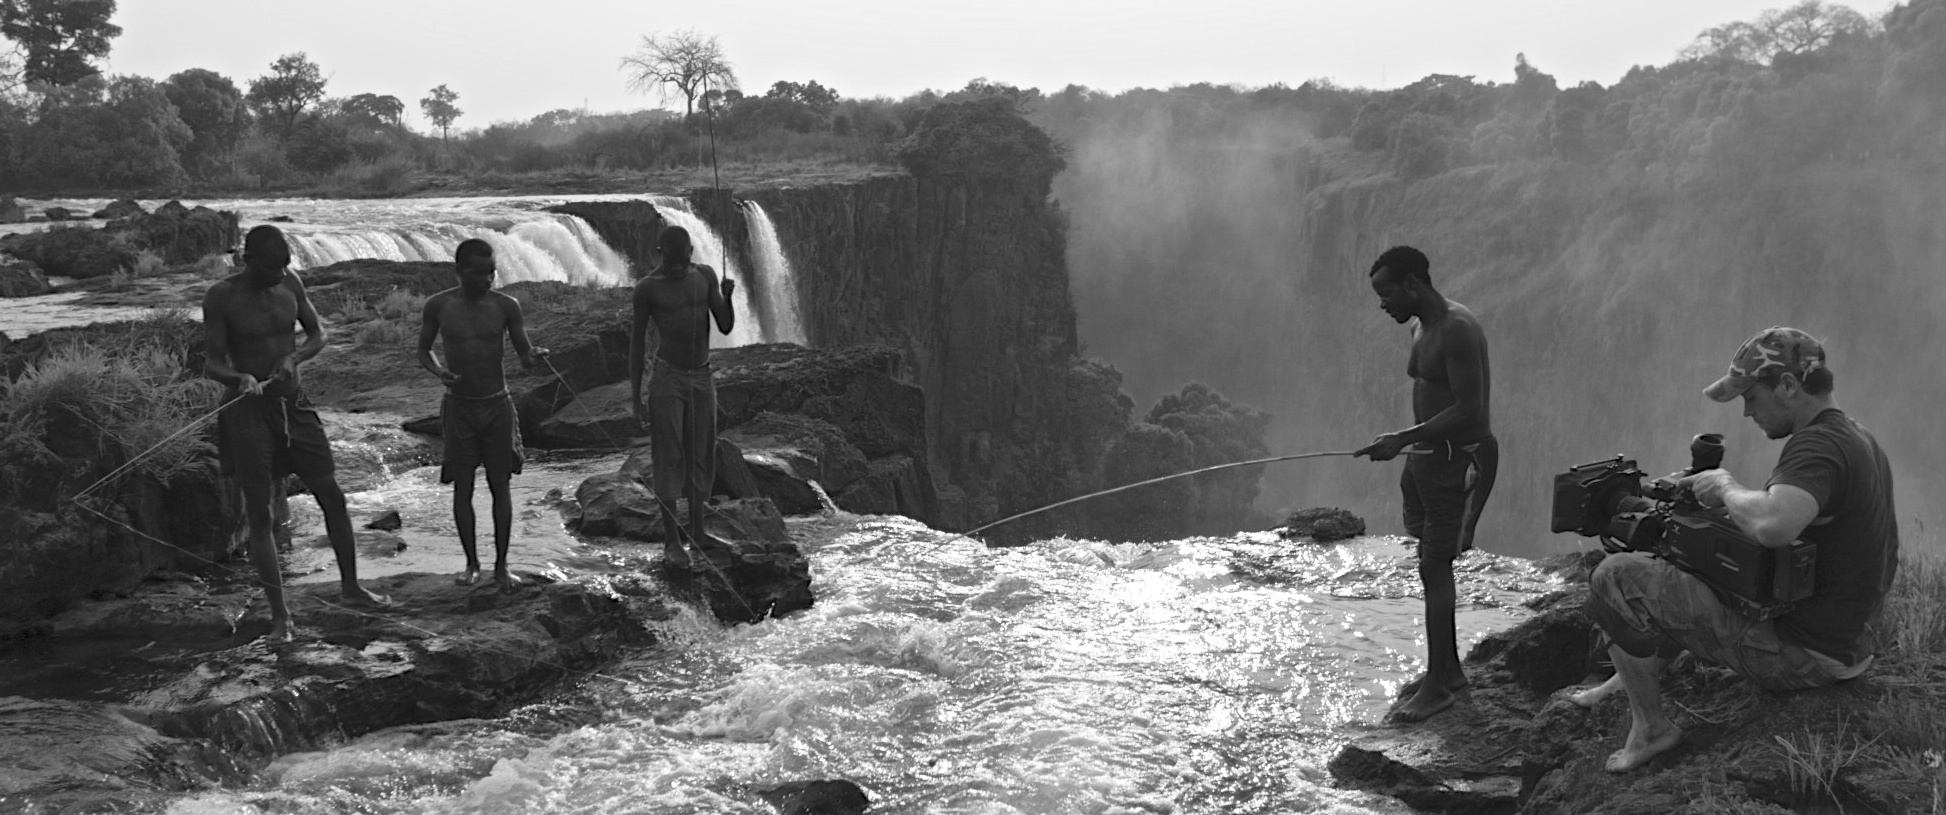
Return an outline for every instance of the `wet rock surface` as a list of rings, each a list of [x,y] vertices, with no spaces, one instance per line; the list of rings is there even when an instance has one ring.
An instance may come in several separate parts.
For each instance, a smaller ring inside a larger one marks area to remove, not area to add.
[[[334,584],[293,586],[289,590],[300,637],[291,644],[271,644],[256,638],[269,626],[262,602],[242,582],[214,590],[160,589],[51,620],[38,640],[15,642],[15,650],[49,643],[104,642],[118,651],[117,682],[85,688],[72,681],[37,689],[8,681],[0,689],[0,801],[130,802],[146,791],[188,789],[237,778],[275,756],[402,724],[498,715],[558,682],[615,659],[625,648],[653,644],[642,620],[658,610],[624,601],[624,595],[648,595],[641,587],[618,586],[614,577],[586,582],[554,582],[536,577],[509,591],[487,583],[459,587],[450,575],[401,574],[368,583],[394,600],[391,610],[365,611],[344,606]],[[82,698],[61,699],[61,687]]]

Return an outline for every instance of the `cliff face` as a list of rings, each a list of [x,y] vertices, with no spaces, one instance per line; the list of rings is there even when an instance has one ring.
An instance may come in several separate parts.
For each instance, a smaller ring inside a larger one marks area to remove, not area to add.
[[[1940,478],[1923,465],[1946,454],[1946,435],[1912,408],[1946,398],[1939,378],[1911,375],[1912,354],[1946,345],[1938,270],[1946,265],[1938,169],[1909,161],[1838,161],[1724,187],[1557,161],[1470,167],[1407,183],[1332,142],[1289,151],[1144,152],[1108,142],[1085,145],[1055,190],[1073,213],[1072,259],[1083,334],[1091,350],[1122,366],[1139,400],[1193,376],[1276,415],[1268,435],[1274,453],[1348,448],[1411,423],[1406,331],[1379,311],[1365,272],[1385,247],[1410,243],[1429,254],[1435,287],[1481,317],[1492,362],[1492,420],[1503,445],[1500,480],[1482,521],[1480,544],[1499,553],[1530,555],[1567,548],[1568,539],[1547,533],[1551,477],[1572,465],[1624,453],[1655,475],[1686,466],[1689,436],[1712,430],[1728,435],[1727,465],[1743,483],[1762,483],[1779,450],[1731,405],[1710,403],[1698,391],[1722,373],[1739,342],[1768,325],[1794,325],[1826,340],[1841,405],[1876,434],[1893,461],[1902,515],[1934,526]],[[1375,532],[1398,529],[1397,467],[1337,462],[1273,469],[1266,477],[1267,505],[1342,505],[1377,520]],[[1184,297],[1184,269],[1197,270],[1203,295]]]
[[[940,490],[940,525],[955,529],[1100,487],[1103,454],[1127,429],[1132,407],[1113,368],[1080,358],[1065,262],[1065,216],[1039,190],[998,181],[936,180],[889,174],[851,183],[737,192],[736,197],[757,203],[769,214],[795,273],[801,319],[812,346],[882,343],[901,350],[901,374],[926,393],[927,464]],[[641,269],[653,266],[652,235],[662,220],[644,218],[640,203],[578,203],[570,212],[587,220]],[[701,190],[690,194],[691,207],[728,241],[744,269],[752,268],[750,238],[740,210],[728,194]],[[764,281],[746,278],[745,287],[762,286]]]
[[[960,503],[970,514],[945,520],[965,522],[1005,509],[1023,509],[1085,486],[1108,443],[1127,423],[1128,405],[1120,398],[1118,374],[1081,366],[1065,263],[1065,237],[1060,210],[1032,191],[998,183],[934,181],[900,175],[814,188],[757,191],[746,195],[770,213],[796,272],[807,335],[818,346],[882,341],[905,350],[912,377],[928,395],[929,457],[938,475],[965,493]]]

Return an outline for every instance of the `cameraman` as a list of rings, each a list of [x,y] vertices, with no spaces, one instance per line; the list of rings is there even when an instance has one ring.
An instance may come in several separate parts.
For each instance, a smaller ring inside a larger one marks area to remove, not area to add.
[[[1681,733],[1660,707],[1656,658],[1687,649],[1725,666],[1767,690],[1782,691],[1817,687],[1852,678],[1867,670],[1874,650],[1867,623],[1875,618],[1896,571],[1899,545],[1889,463],[1875,438],[1837,407],[1832,396],[1834,380],[1819,342],[1798,329],[1772,326],[1741,345],[1726,375],[1703,391],[1718,403],[1743,398],[1744,411],[1771,439],[1789,438],[1764,488],[1745,487],[1720,468],[1684,477],[1683,483],[1705,507],[1722,506],[1741,529],[1763,547],[1785,547],[1800,539],[1817,545],[1814,590],[1788,613],[1771,620],[1755,620],[1721,601],[1705,583],[1664,560],[1635,552],[1611,555],[1592,573],[1589,611],[1614,644],[1609,650],[1630,701],[1632,723],[1625,745],[1607,759],[1606,769],[1620,773],[1639,767],[1680,743]]]

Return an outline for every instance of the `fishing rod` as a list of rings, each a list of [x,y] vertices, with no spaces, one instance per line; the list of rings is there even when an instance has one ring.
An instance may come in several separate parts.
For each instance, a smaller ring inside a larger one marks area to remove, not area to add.
[[[1021,519],[1070,505],[1146,486],[1182,478],[1229,469],[1287,461],[1326,457],[1343,456],[1347,457],[1356,455],[1357,451],[1321,451],[1305,453],[1275,456],[1210,466],[1172,474],[1085,494],[1048,505],[1022,512],[984,524],[957,536],[970,538],[985,530]],[[1401,450],[1400,455],[1425,455],[1433,451],[1407,449]]]

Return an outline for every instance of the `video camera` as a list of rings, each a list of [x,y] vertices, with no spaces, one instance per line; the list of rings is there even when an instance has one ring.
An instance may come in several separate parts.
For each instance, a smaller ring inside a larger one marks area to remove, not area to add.
[[[1676,478],[1719,467],[1725,451],[1721,434],[1704,433],[1691,440],[1691,467],[1682,473],[1649,481],[1634,461],[1621,456],[1576,466],[1555,478],[1551,530],[1598,538],[1609,552],[1640,551],[1659,557],[1705,581],[1723,601],[1739,606],[1760,619],[1768,619],[1787,613],[1796,602],[1808,596],[1814,587],[1815,545],[1800,541],[1779,549],[1762,546],[1743,532],[1722,508],[1705,509]]]

